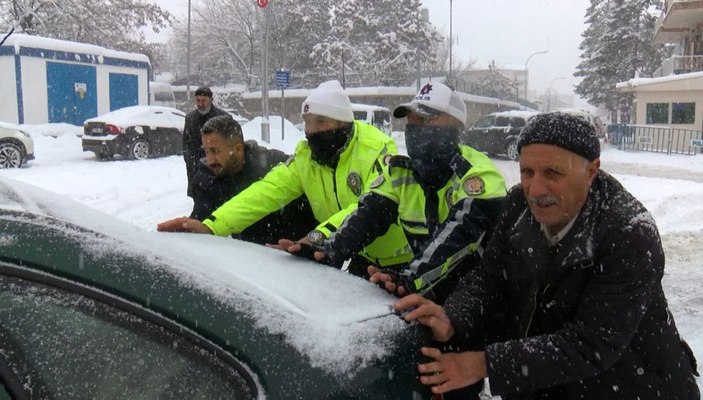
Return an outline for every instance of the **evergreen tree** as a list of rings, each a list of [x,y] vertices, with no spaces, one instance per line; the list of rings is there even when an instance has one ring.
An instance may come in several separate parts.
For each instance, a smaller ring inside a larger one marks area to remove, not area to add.
[[[664,54],[664,47],[652,43],[653,32],[656,17],[649,12],[658,0],[592,0],[586,14],[588,27],[583,34],[584,39],[580,47],[582,51],[582,61],[577,67],[577,72],[573,75],[584,78],[576,87],[576,93],[587,99],[589,103],[595,106],[604,106],[611,114],[614,120],[629,122],[633,98],[633,94],[616,91],[615,84],[637,77],[650,77],[661,64]]]

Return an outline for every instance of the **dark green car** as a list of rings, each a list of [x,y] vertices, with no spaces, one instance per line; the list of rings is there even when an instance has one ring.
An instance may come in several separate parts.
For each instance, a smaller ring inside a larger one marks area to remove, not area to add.
[[[362,279],[262,246],[205,235],[147,232],[71,201],[19,182],[0,178],[0,398],[93,399],[420,399],[432,397],[416,378],[419,346],[427,341],[426,332],[417,325],[408,325],[389,310],[394,298]]]

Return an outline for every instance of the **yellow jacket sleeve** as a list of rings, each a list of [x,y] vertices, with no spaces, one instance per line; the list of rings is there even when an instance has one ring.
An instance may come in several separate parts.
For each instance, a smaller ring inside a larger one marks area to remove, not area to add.
[[[254,183],[214,211],[211,217],[207,218],[203,222],[215,235],[226,236],[239,233],[251,225],[273,212],[278,210],[300,196],[304,192],[299,177],[295,157],[287,163],[279,165],[273,169],[259,181]]]

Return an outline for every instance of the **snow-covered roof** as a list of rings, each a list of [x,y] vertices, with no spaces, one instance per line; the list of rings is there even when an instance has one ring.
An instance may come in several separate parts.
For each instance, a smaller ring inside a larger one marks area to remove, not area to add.
[[[689,79],[703,78],[703,71],[698,72],[694,72],[690,73],[653,78],[634,78],[624,82],[620,82],[616,84],[616,89],[631,89],[635,88],[639,86],[643,86],[676,81],[691,80]]]
[[[411,98],[417,93],[417,88],[413,86],[392,87],[388,86],[376,86],[374,87],[367,87],[345,88],[345,91],[349,97],[360,96],[407,96]],[[495,104],[512,107],[521,107],[522,105],[516,102],[509,101],[488,97],[473,95],[457,91],[458,96],[463,100],[468,102],[486,104]],[[285,91],[285,98],[305,98],[310,94],[313,89],[290,89]],[[257,99],[261,98],[262,91],[253,91],[255,92],[244,93],[242,97],[245,99]],[[280,90],[269,90],[269,98],[274,98],[280,95]]]
[[[100,46],[75,42],[22,34],[11,34],[2,47],[14,47],[14,54],[20,54],[20,49],[27,48],[50,51],[56,51],[70,53],[80,56],[80,55],[93,56],[98,63],[103,63],[105,58],[109,58],[132,61],[150,64],[149,58],[143,54],[126,52],[108,49]],[[88,61],[78,59],[75,61]],[[0,52],[0,55],[4,54]]]

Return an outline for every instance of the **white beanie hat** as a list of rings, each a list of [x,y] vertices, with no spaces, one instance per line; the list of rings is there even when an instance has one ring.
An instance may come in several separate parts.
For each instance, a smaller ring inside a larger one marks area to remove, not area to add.
[[[346,122],[352,122],[354,119],[351,103],[338,80],[332,80],[321,83],[316,89],[314,89],[302,104],[301,115],[312,114],[323,116],[334,120]]]
[[[395,118],[401,118],[405,117],[412,111],[425,118],[437,117],[441,112],[447,113],[458,120],[463,124],[466,124],[467,113],[465,104],[454,90],[443,84],[430,82],[423,86],[410,103],[401,104],[394,110],[393,114]]]

